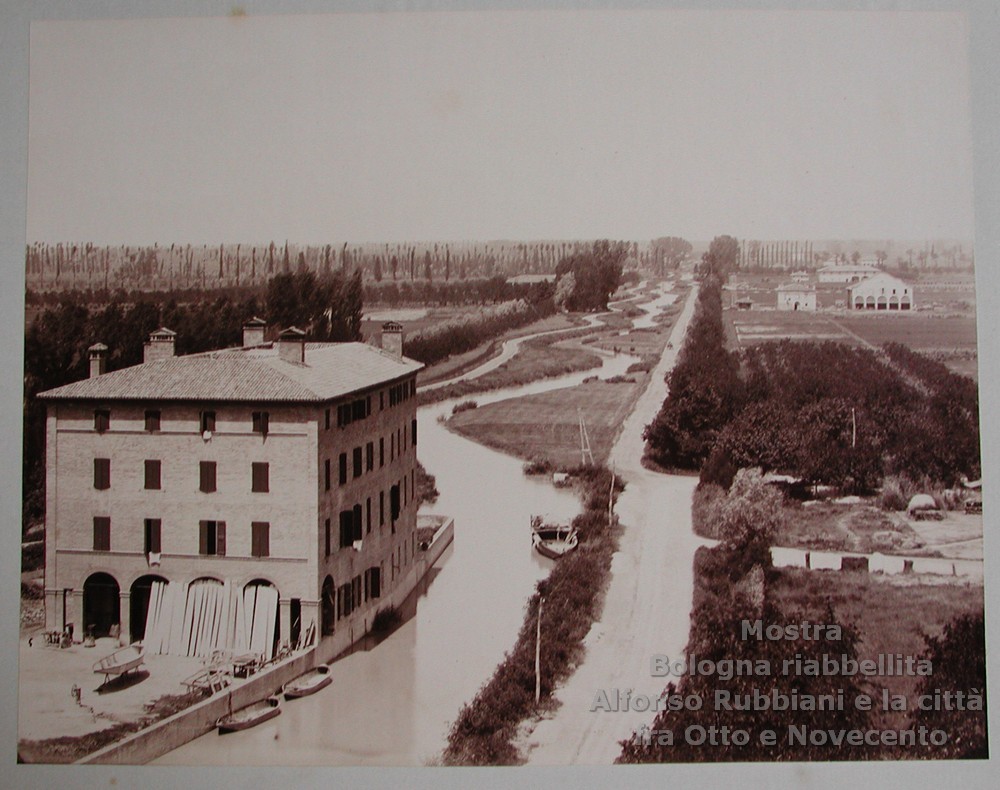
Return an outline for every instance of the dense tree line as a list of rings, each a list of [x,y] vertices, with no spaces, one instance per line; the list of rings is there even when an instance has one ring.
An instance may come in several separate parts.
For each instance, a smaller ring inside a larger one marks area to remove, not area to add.
[[[759,467],[860,493],[872,492],[889,474],[953,485],[962,475],[980,476],[978,397],[975,383],[900,345],[886,347],[887,357],[925,387],[914,387],[877,353],[832,342],[808,343],[786,341],[759,344],[735,354],[726,351],[721,308],[721,275],[730,270],[732,247],[730,242],[706,254],[701,267],[702,285],[695,314],[673,372],[668,377],[669,395],[645,433],[651,458],[666,466],[701,470],[701,480],[729,487],[737,468]]]
[[[453,355],[463,353],[509,330],[543,318],[556,312],[552,298],[545,298],[533,303],[520,300],[503,303],[492,309],[482,312],[475,318],[463,317],[436,325],[427,330],[414,334],[407,339],[405,351],[406,356],[429,365]]]
[[[589,250],[581,251],[560,260],[556,268],[556,305],[570,311],[585,311],[606,310],[610,296],[620,285],[624,262],[628,255],[630,244],[601,240],[594,243]]]
[[[37,393],[84,378],[88,375],[88,347],[98,341],[108,346],[108,371],[142,363],[143,345],[151,332],[163,325],[176,331],[176,354],[186,354],[239,345],[242,341],[242,324],[255,315],[268,319],[272,333],[291,325],[300,326],[313,340],[330,341],[360,340],[362,308],[361,279],[357,273],[346,277],[337,271],[321,278],[310,272],[274,276],[263,291],[236,301],[224,294],[190,303],[144,299],[128,302],[119,294],[102,307],[93,307],[78,295],[65,294],[58,305],[46,309],[29,325],[25,339],[23,468],[24,526],[43,513],[45,406],[36,399]]]
[[[518,299],[523,299],[532,303],[539,302],[552,295],[554,286],[548,282],[514,283],[501,276],[485,279],[473,279],[445,282],[430,280],[365,282],[364,287],[364,302],[369,305],[404,306],[410,304],[447,306],[479,305],[492,304]]]

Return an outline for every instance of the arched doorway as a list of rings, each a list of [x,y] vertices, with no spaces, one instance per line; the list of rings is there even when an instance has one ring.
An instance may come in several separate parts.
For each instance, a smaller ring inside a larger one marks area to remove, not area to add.
[[[144,640],[147,622],[151,592],[155,581],[164,585],[168,583],[165,578],[155,575],[147,575],[139,578],[133,583],[130,589],[130,622],[129,626],[131,641]]]
[[[887,304],[887,300],[885,296],[879,296],[877,300],[877,310],[886,310],[888,305]]]
[[[268,581],[263,579],[255,579],[244,587],[244,619],[249,639],[250,653],[263,653],[268,660],[272,657],[279,640],[278,600],[279,596],[277,589]]]
[[[96,637],[108,636],[113,626],[118,626],[120,622],[120,589],[116,580],[107,573],[94,573],[85,581],[83,589],[83,625],[85,632],[89,631]]]
[[[866,309],[870,309],[875,310],[876,306],[875,296],[868,296],[866,299]]]
[[[325,637],[334,633],[336,616],[336,588],[333,580],[331,576],[327,575],[323,582],[321,594],[321,634]]]

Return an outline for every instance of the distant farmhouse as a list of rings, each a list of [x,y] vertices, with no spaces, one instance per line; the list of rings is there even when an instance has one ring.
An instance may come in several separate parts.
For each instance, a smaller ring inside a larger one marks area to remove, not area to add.
[[[554,282],[556,278],[555,273],[545,273],[541,274],[524,274],[508,277],[506,282],[513,284],[532,284],[544,282]]]
[[[815,311],[817,307],[815,286],[811,284],[798,282],[782,283],[777,288],[777,310],[795,311],[802,310]]]
[[[857,282],[882,272],[878,267],[870,263],[859,262],[858,264],[829,264],[822,267],[817,271],[819,283],[846,283]]]
[[[915,309],[913,289],[911,285],[884,272],[881,272],[847,288],[849,297],[848,303],[852,309],[857,310],[865,309],[872,310],[906,311]]]

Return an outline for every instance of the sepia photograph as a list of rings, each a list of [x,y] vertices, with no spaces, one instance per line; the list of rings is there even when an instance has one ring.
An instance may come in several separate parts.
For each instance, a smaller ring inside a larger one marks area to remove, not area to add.
[[[31,17],[26,35],[23,257],[6,261],[5,288],[24,311],[7,326],[24,364],[9,476],[20,481],[19,626],[8,628],[18,764],[97,766],[395,768],[604,766],[620,781],[729,764],[869,766],[909,772],[919,762],[981,778],[989,756],[985,593],[995,561],[984,553],[986,412],[979,409],[990,331],[979,296],[994,275],[996,251],[977,242],[974,16],[963,6],[791,7],[320,7],[251,3],[156,4]]]

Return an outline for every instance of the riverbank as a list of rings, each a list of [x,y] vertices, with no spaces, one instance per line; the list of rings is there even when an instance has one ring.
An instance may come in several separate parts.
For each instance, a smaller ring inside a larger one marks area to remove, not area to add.
[[[540,581],[528,602],[524,621],[514,646],[474,699],[463,707],[452,727],[442,759],[446,765],[513,765],[522,761],[514,742],[521,721],[538,708],[548,706],[554,687],[573,671],[584,650],[584,639],[602,607],[605,584],[620,532],[616,521],[609,520],[608,498],[612,493],[612,475],[609,469],[589,467],[574,473],[585,510],[572,521],[580,537],[580,547],[556,562],[548,577]],[[539,645],[539,703],[534,700],[536,681],[534,671],[536,645]],[[617,478],[613,493],[615,499],[624,486]],[[536,638],[536,628],[542,634],[540,642]]]

